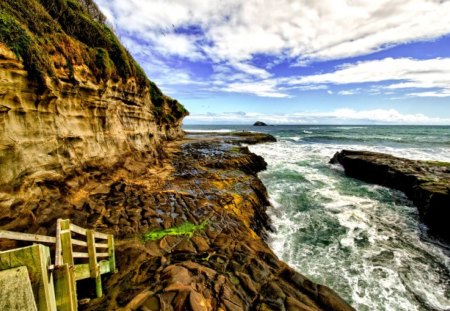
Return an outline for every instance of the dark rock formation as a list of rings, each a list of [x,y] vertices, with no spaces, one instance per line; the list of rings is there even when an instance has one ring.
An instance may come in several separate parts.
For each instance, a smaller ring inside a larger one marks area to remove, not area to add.
[[[267,124],[261,121],[257,121],[252,125],[255,126],[267,126]]]
[[[214,139],[216,138],[224,142],[233,144],[234,143],[248,144],[249,145],[261,143],[273,142],[277,141],[275,137],[269,134],[243,131],[241,132],[233,132],[224,134],[215,132],[191,132],[193,133],[188,132],[190,136],[195,137],[200,137],[203,139]]]
[[[107,280],[107,293],[105,298],[93,300],[86,310],[126,308],[125,310],[225,310],[352,310],[352,308],[330,289],[312,282],[280,261],[267,246],[263,238],[271,226],[265,210],[269,206],[265,187],[255,174],[267,166],[261,157],[251,153],[236,140],[232,144],[225,142],[230,136],[201,137],[195,135],[182,142],[174,142],[166,147],[168,157],[163,167],[151,169],[150,173],[144,165],[139,173],[133,170],[134,177],[123,173],[119,180],[102,183],[111,185],[104,192],[87,195],[78,205],[90,207],[81,212],[87,214],[78,220],[85,226],[91,224],[89,213],[95,210],[103,211],[95,217],[97,225],[115,233],[118,238],[117,257],[120,272]],[[204,231],[196,231],[193,236],[167,236],[160,240],[142,242],[141,237],[143,233],[157,229],[174,227],[186,221],[198,224],[206,220],[208,224]]]
[[[343,165],[346,175],[363,180],[367,182],[374,183],[403,191],[414,203],[418,207],[419,213],[425,224],[427,224],[432,232],[450,241],[450,232],[449,228],[450,214],[450,163],[427,161],[416,161],[396,157],[386,154],[363,151],[354,151],[344,150],[335,154],[329,163],[339,163]]]

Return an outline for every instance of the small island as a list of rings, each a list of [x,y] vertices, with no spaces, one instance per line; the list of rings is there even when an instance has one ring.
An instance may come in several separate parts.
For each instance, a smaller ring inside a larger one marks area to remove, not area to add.
[[[257,121],[252,125],[255,126],[267,126],[267,124],[263,122],[259,121]]]

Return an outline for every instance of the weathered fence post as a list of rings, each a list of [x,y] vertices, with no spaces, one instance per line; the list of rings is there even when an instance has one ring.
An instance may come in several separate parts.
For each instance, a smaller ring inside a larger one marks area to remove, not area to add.
[[[87,233],[88,252],[89,258],[89,262],[90,272],[91,278],[95,278],[96,287],[96,291],[97,297],[101,297],[102,295],[102,289],[101,278],[98,265],[97,260],[94,231],[89,229],[88,228]]]
[[[116,268],[115,255],[115,250],[114,239],[113,235],[108,235],[108,253],[109,257],[110,271],[111,273],[115,273],[117,272]]]
[[[75,311],[77,308],[77,299],[75,279],[74,265],[73,250],[71,233],[70,226],[70,220],[66,219],[60,221],[60,231],[59,229],[61,243],[62,259],[63,265],[66,264],[68,265],[62,270],[67,271],[68,275],[67,276],[70,287],[69,293],[67,293],[71,295],[70,300],[75,303]]]
[[[54,271],[56,302],[57,307],[58,311],[77,311],[77,303],[76,296],[75,282],[72,278],[74,274],[70,271],[71,269],[68,264],[63,264],[56,267]]]
[[[105,273],[116,273],[114,236],[83,228],[71,223],[68,219],[57,219],[56,237],[0,230],[0,238],[33,242],[55,244],[55,264],[51,265],[49,248],[42,245],[36,245],[28,249],[45,250],[37,256],[24,253],[27,248],[14,250],[22,260],[21,264],[34,271],[36,264],[26,258],[40,258],[42,262],[37,265],[42,269],[41,275],[46,276],[43,281],[35,277],[31,278],[33,291],[39,310],[77,311],[78,306],[76,288],[76,281],[91,278],[95,279],[97,297],[102,297],[102,290],[101,275]],[[9,257],[4,263],[3,256],[9,256],[10,251],[0,253],[0,270],[8,269],[14,266]],[[79,235],[86,236],[86,240],[72,238],[72,232]],[[87,247],[87,252],[74,250],[73,247]],[[106,252],[97,252],[97,248],[109,250]],[[83,259],[89,259],[89,263],[77,261]],[[96,243],[96,239],[103,242]],[[107,258],[106,260],[100,258]]]

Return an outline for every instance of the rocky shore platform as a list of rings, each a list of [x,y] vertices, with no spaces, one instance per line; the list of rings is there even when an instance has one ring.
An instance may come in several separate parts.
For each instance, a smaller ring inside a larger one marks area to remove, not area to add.
[[[107,296],[101,299],[95,299],[85,306],[86,310],[112,309],[135,310],[353,310],[350,306],[328,287],[316,284],[293,270],[277,258],[265,242],[266,233],[270,228],[270,222],[266,213],[269,204],[265,187],[255,174],[266,168],[265,160],[239,145],[275,140],[272,136],[263,134],[237,133],[222,135],[204,134],[187,135],[184,141],[170,143],[165,150],[167,155],[161,167],[148,169],[143,164],[141,174],[125,172],[107,182],[102,183],[102,191],[91,192],[84,200],[83,206],[89,205],[89,210],[99,210],[97,222],[117,235],[117,259],[119,272],[106,280]],[[169,235],[145,242],[142,237],[146,233],[164,229],[181,228],[186,221],[199,227],[189,235]]]
[[[92,166],[61,179],[42,179],[29,186],[28,191],[33,191],[33,200],[16,199],[12,196],[1,198],[2,204],[10,207],[0,220],[0,229],[54,235],[56,218],[69,218],[76,225],[115,235],[118,273],[103,275],[104,297],[95,299],[94,286],[85,286],[84,281],[76,282],[81,310],[224,310],[354,310],[329,287],[314,283],[279,260],[266,243],[267,232],[272,228],[265,209],[270,208],[265,187],[256,174],[267,167],[263,158],[252,153],[243,145],[276,140],[270,135],[241,132],[223,134],[200,134],[186,135],[183,139],[170,142],[160,151],[165,153],[156,165],[142,157],[131,157],[113,167]],[[11,248],[15,242],[3,240],[0,244],[0,249]]]
[[[344,167],[346,175],[372,183],[403,191],[410,200],[417,206],[420,216],[424,222],[429,228],[431,233],[449,242],[450,238],[449,221],[450,223],[450,163],[431,161],[419,161],[400,158],[387,154],[364,151],[357,151],[343,150],[335,154],[329,163],[339,163]]]

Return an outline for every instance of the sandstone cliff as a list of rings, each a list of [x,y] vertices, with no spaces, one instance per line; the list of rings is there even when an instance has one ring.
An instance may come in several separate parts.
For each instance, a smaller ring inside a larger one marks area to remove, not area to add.
[[[161,142],[179,137],[182,133],[181,122],[187,112],[178,102],[162,94],[156,85],[147,79],[143,71],[123,47],[110,29],[105,25],[103,16],[91,0],[7,0],[0,3],[0,190],[11,191],[22,185],[40,180],[58,180],[76,170],[90,165],[111,166],[128,157],[145,155],[147,159],[156,161],[161,153]]]

